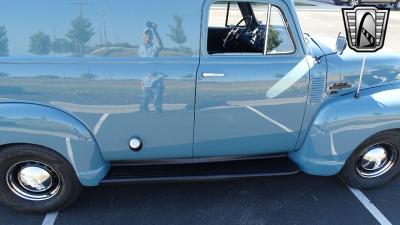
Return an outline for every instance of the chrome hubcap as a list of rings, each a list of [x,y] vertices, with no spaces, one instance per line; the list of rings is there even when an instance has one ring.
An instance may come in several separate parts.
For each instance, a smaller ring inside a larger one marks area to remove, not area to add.
[[[387,143],[383,143],[375,145],[365,149],[360,156],[357,165],[357,171],[359,175],[365,178],[375,178],[380,176],[388,172],[394,165],[397,160],[398,156],[398,152],[395,146]]]
[[[351,6],[357,6],[358,4],[358,0],[352,0],[351,2]]]
[[[58,173],[52,168],[46,164],[40,162],[34,161],[25,161],[14,164],[8,171],[6,176],[6,180],[8,187],[13,193],[22,198],[27,200],[36,201],[41,201],[49,199],[56,195],[60,189],[60,179]]]

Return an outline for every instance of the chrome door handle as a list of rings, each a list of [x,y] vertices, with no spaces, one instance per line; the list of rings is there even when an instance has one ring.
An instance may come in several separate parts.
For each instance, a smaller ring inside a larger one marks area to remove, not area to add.
[[[215,77],[224,77],[228,75],[225,73],[213,73],[205,72],[200,75],[204,78]]]

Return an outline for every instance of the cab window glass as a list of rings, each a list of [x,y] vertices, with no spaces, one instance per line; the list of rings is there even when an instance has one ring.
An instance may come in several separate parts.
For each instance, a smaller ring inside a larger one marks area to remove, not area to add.
[[[224,2],[216,2],[211,5],[209,13],[208,30],[208,53],[215,55],[221,54],[260,55],[264,54],[265,36],[268,4],[261,3],[243,2],[226,1]]]
[[[227,24],[229,26],[233,26],[237,24],[243,17],[239,7],[237,3],[233,2],[231,3],[229,3],[229,8]],[[245,24],[244,20],[243,22],[238,25],[240,26],[244,26]]]
[[[266,25],[267,19],[267,12],[268,8],[267,4],[257,3],[252,3],[252,7],[253,11],[258,23],[264,25]]]
[[[291,38],[288,27],[282,12],[278,7],[272,6],[271,11],[270,27],[268,33],[268,41],[267,54],[283,54],[290,53],[294,51],[294,45]]]
[[[217,27],[222,28],[226,26],[226,18],[228,7],[228,3],[226,2],[216,2],[210,7],[209,16],[208,27]]]
[[[291,37],[289,28],[281,10],[278,7],[264,3],[223,1],[219,1],[212,4],[209,12],[208,31],[208,42],[207,49],[209,54],[214,55],[263,55],[284,54],[291,53],[295,50]],[[268,33],[268,42],[265,44],[265,38]]]

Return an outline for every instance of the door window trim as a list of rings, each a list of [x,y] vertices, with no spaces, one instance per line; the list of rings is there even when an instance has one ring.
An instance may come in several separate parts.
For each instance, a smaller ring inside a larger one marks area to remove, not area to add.
[[[229,53],[213,54],[209,54],[207,49],[208,45],[207,40],[208,42],[208,29],[209,15],[212,4],[216,2],[223,2],[224,0],[205,0],[203,5],[202,16],[202,20],[201,43],[202,45],[200,49],[201,54],[199,58],[206,57],[211,57],[224,58],[221,56],[231,56],[252,57],[263,58],[285,56],[294,55],[304,55],[306,54],[303,46],[303,42],[299,39],[298,43],[294,37],[295,34],[292,31],[293,30],[298,31],[296,21],[294,21],[294,18],[291,18],[293,23],[292,25],[284,14],[282,8],[278,4],[274,4],[270,1],[256,0],[250,0],[246,1],[238,0],[233,0],[236,2],[264,3],[277,8],[283,18],[283,22],[285,23],[285,29],[286,27],[291,42],[293,46],[293,51],[287,53],[265,54],[267,55],[256,53]],[[300,38],[302,38],[299,33],[295,33]],[[291,25],[294,26],[294,29],[291,29]],[[227,2],[233,2],[229,0],[225,0]],[[299,51],[300,48],[303,51]],[[301,48],[298,47],[300,44]],[[267,17],[270,18],[270,16]]]
[[[268,54],[267,49],[268,41],[266,41],[266,46],[264,49],[264,55],[288,55],[293,54],[296,52],[297,48],[293,38],[293,36],[287,20],[285,16],[283,15],[282,10],[280,7],[272,4],[269,4],[270,6],[268,14],[269,15],[268,20],[269,23],[270,21],[272,9],[274,6],[278,11],[281,19],[284,24],[285,30],[288,35],[291,45],[293,50],[289,52],[280,52],[272,54]],[[271,24],[268,24],[268,26],[267,30],[269,30],[269,25]],[[265,34],[268,35],[268,32]]]

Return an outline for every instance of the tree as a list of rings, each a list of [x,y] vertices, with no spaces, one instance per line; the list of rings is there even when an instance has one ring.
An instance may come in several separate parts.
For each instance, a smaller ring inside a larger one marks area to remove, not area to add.
[[[183,25],[183,21],[182,17],[181,17],[177,15],[174,16],[175,26],[173,26],[169,25],[170,33],[166,35],[169,36],[173,42],[177,43],[180,46],[185,43],[186,43],[187,39],[182,26]]]
[[[6,28],[4,26],[0,26],[0,56],[7,56],[9,55],[8,42],[10,40],[8,40]]]
[[[78,16],[78,17],[73,20],[72,20],[71,24],[72,28],[71,29],[66,35],[66,36],[73,44],[75,48],[75,55],[80,56],[84,55],[84,47],[87,42],[89,42],[95,33],[93,27],[92,29],[92,24],[88,19],[81,16]]]
[[[267,52],[270,52],[274,50],[283,42],[279,37],[279,32],[275,30],[271,25],[269,28],[268,36],[268,40],[267,44],[268,44]]]
[[[71,42],[64,38],[56,38],[51,44],[51,50],[56,53],[60,53],[62,54],[74,52],[74,46]]]
[[[30,38],[31,42],[30,43],[30,47],[29,52],[38,55],[48,55],[50,52],[51,40],[50,36],[46,34],[41,31],[36,32],[38,33],[33,34]]]

